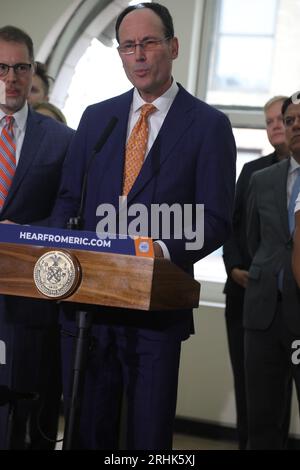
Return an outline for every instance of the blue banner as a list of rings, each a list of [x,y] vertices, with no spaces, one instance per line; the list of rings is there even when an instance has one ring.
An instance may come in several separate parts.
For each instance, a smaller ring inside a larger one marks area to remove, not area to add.
[[[119,254],[136,255],[136,243],[132,238],[113,234],[103,239],[99,238],[95,232],[91,232],[51,228],[34,226],[7,224],[0,224],[0,243],[11,243],[66,249],[74,249],[101,252],[106,252]]]

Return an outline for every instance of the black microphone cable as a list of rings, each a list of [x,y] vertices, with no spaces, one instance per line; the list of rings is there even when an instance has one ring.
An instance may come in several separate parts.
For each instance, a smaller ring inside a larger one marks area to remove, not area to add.
[[[118,121],[117,117],[113,116],[104,130],[94,148],[87,165],[83,180],[81,194],[79,209],[76,217],[71,217],[68,222],[67,228],[71,230],[78,230],[82,229],[84,221],[83,220],[83,214],[86,197],[87,183],[88,178],[90,169],[93,162],[96,156],[102,149],[113,130],[116,125]]]

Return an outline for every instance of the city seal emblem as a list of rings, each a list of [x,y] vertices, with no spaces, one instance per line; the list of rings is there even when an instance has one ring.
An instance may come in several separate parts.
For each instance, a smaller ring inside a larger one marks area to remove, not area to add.
[[[50,298],[60,299],[70,296],[78,286],[81,275],[80,265],[76,258],[68,253],[63,251],[50,251],[43,254],[37,261],[34,267],[33,275],[35,284],[40,293]]]

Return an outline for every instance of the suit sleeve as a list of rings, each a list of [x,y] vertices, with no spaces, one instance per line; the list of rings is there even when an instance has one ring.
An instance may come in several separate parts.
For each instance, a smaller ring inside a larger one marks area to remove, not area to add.
[[[232,222],[232,215],[235,187],[236,147],[229,119],[224,115],[219,113],[207,127],[204,141],[198,144],[197,163],[194,178],[195,195],[195,203],[204,205],[204,225],[200,228],[195,216],[192,226],[192,230],[188,230],[189,233],[195,233],[199,236],[199,230],[203,229],[203,246],[201,246],[184,235],[182,240],[170,240],[165,242],[171,255],[171,260],[180,265],[195,263],[220,247],[230,237]],[[198,212],[198,223],[200,215]],[[190,182],[183,182],[184,185]],[[195,129],[195,133],[200,132]]]
[[[247,227],[247,237],[248,249],[251,257],[253,258],[259,246],[260,240],[260,222],[257,201],[257,196],[258,192],[257,185],[257,178],[255,174],[251,178],[248,192],[247,205],[248,214]]]
[[[247,192],[248,184],[248,176],[247,167],[244,165],[236,185],[235,199],[233,217],[233,230],[231,235],[223,247],[223,258],[226,270],[228,276],[230,277],[232,269],[237,268],[244,268],[243,255],[240,248],[239,235],[242,228],[244,212],[246,209],[244,202],[245,200],[245,192]]]

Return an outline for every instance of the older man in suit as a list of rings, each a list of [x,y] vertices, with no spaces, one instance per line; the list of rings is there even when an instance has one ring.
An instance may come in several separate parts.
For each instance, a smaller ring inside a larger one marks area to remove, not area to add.
[[[225,314],[229,351],[233,371],[237,418],[237,431],[240,451],[247,447],[248,433],[248,420],[244,365],[244,339],[243,316],[244,295],[248,279],[248,270],[251,263],[251,258],[248,251],[247,240],[247,203],[249,182],[253,173],[268,167],[288,157],[289,153],[285,138],[285,132],[281,110],[282,105],[287,96],[274,96],[264,105],[264,111],[267,134],[269,142],[274,148],[274,152],[245,164],[237,181],[233,218],[233,233],[223,248],[223,257],[228,277],[225,285],[226,303]],[[290,399],[287,405],[287,412],[283,431],[287,441],[290,418]]]
[[[120,194],[126,196],[129,209],[136,203],[143,204],[150,212],[152,204],[191,204],[195,215],[196,204],[204,204],[204,244],[201,249],[194,244],[191,250],[186,249],[187,238],[176,239],[173,228],[169,239],[161,237],[155,244],[155,256],[165,256],[190,273],[195,262],[220,246],[229,235],[234,191],[235,167],[235,145],[230,124],[226,116],[192,96],[172,79],[172,64],[178,53],[178,41],[174,34],[172,18],[166,8],[156,3],[146,3],[128,7],[117,17],[116,36],[119,43],[119,52],[126,74],[134,86],[133,90],[120,96],[89,107],[84,114],[71,149],[77,166],[67,161],[60,193],[53,215],[53,223],[64,225],[68,217],[76,215],[80,200],[82,179],[90,156],[100,135],[114,116],[118,121],[104,147],[91,166],[88,175],[86,201],[84,209],[84,229],[95,230],[99,219],[96,214],[99,204],[109,203],[118,208]],[[150,312],[98,308],[92,333],[97,340],[90,355],[85,390],[79,448],[116,448],[116,427],[118,408],[118,386],[122,379],[127,397],[127,449],[172,449],[172,430],[175,413],[181,341],[188,338],[193,328],[192,311]],[[132,149],[146,145],[139,169],[132,178]],[[65,364],[69,364],[73,341],[71,336],[64,339],[63,352]],[[74,332],[74,317],[67,311],[64,320],[64,329]],[[68,375],[66,366],[64,375],[67,385]],[[195,219],[190,223],[195,229]],[[144,109],[149,115],[146,119]]]
[[[244,315],[245,339],[245,361],[249,427],[249,449],[282,449],[284,444],[281,430],[285,412],[290,379],[293,375],[299,398],[300,394],[300,366],[292,363],[292,343],[300,335],[300,294],[291,269],[292,238],[294,227],[294,213],[295,201],[300,189],[299,114],[300,105],[294,105],[291,98],[283,102],[282,111],[287,143],[292,157],[254,174],[250,182],[249,197],[248,237],[249,251],[253,259],[250,267],[245,296]]]
[[[26,100],[31,88],[34,71],[34,60],[32,39],[24,32],[12,26],[7,26],[0,29],[0,84],[2,88],[0,108],[0,215],[2,223],[8,221],[19,224],[32,224],[49,217],[58,189],[62,166],[73,132],[67,127],[30,109]],[[19,401],[14,408],[13,416],[9,415],[9,406],[0,407],[0,447],[22,449],[28,447],[32,449],[53,448],[55,444],[46,440],[39,431],[36,421],[39,415],[40,427],[48,437],[55,439],[57,428],[61,392],[60,375],[58,316],[57,306],[53,303],[0,295],[0,339],[6,343],[6,353],[7,363],[0,366],[0,384],[21,392],[37,392],[41,398],[36,402]]]

